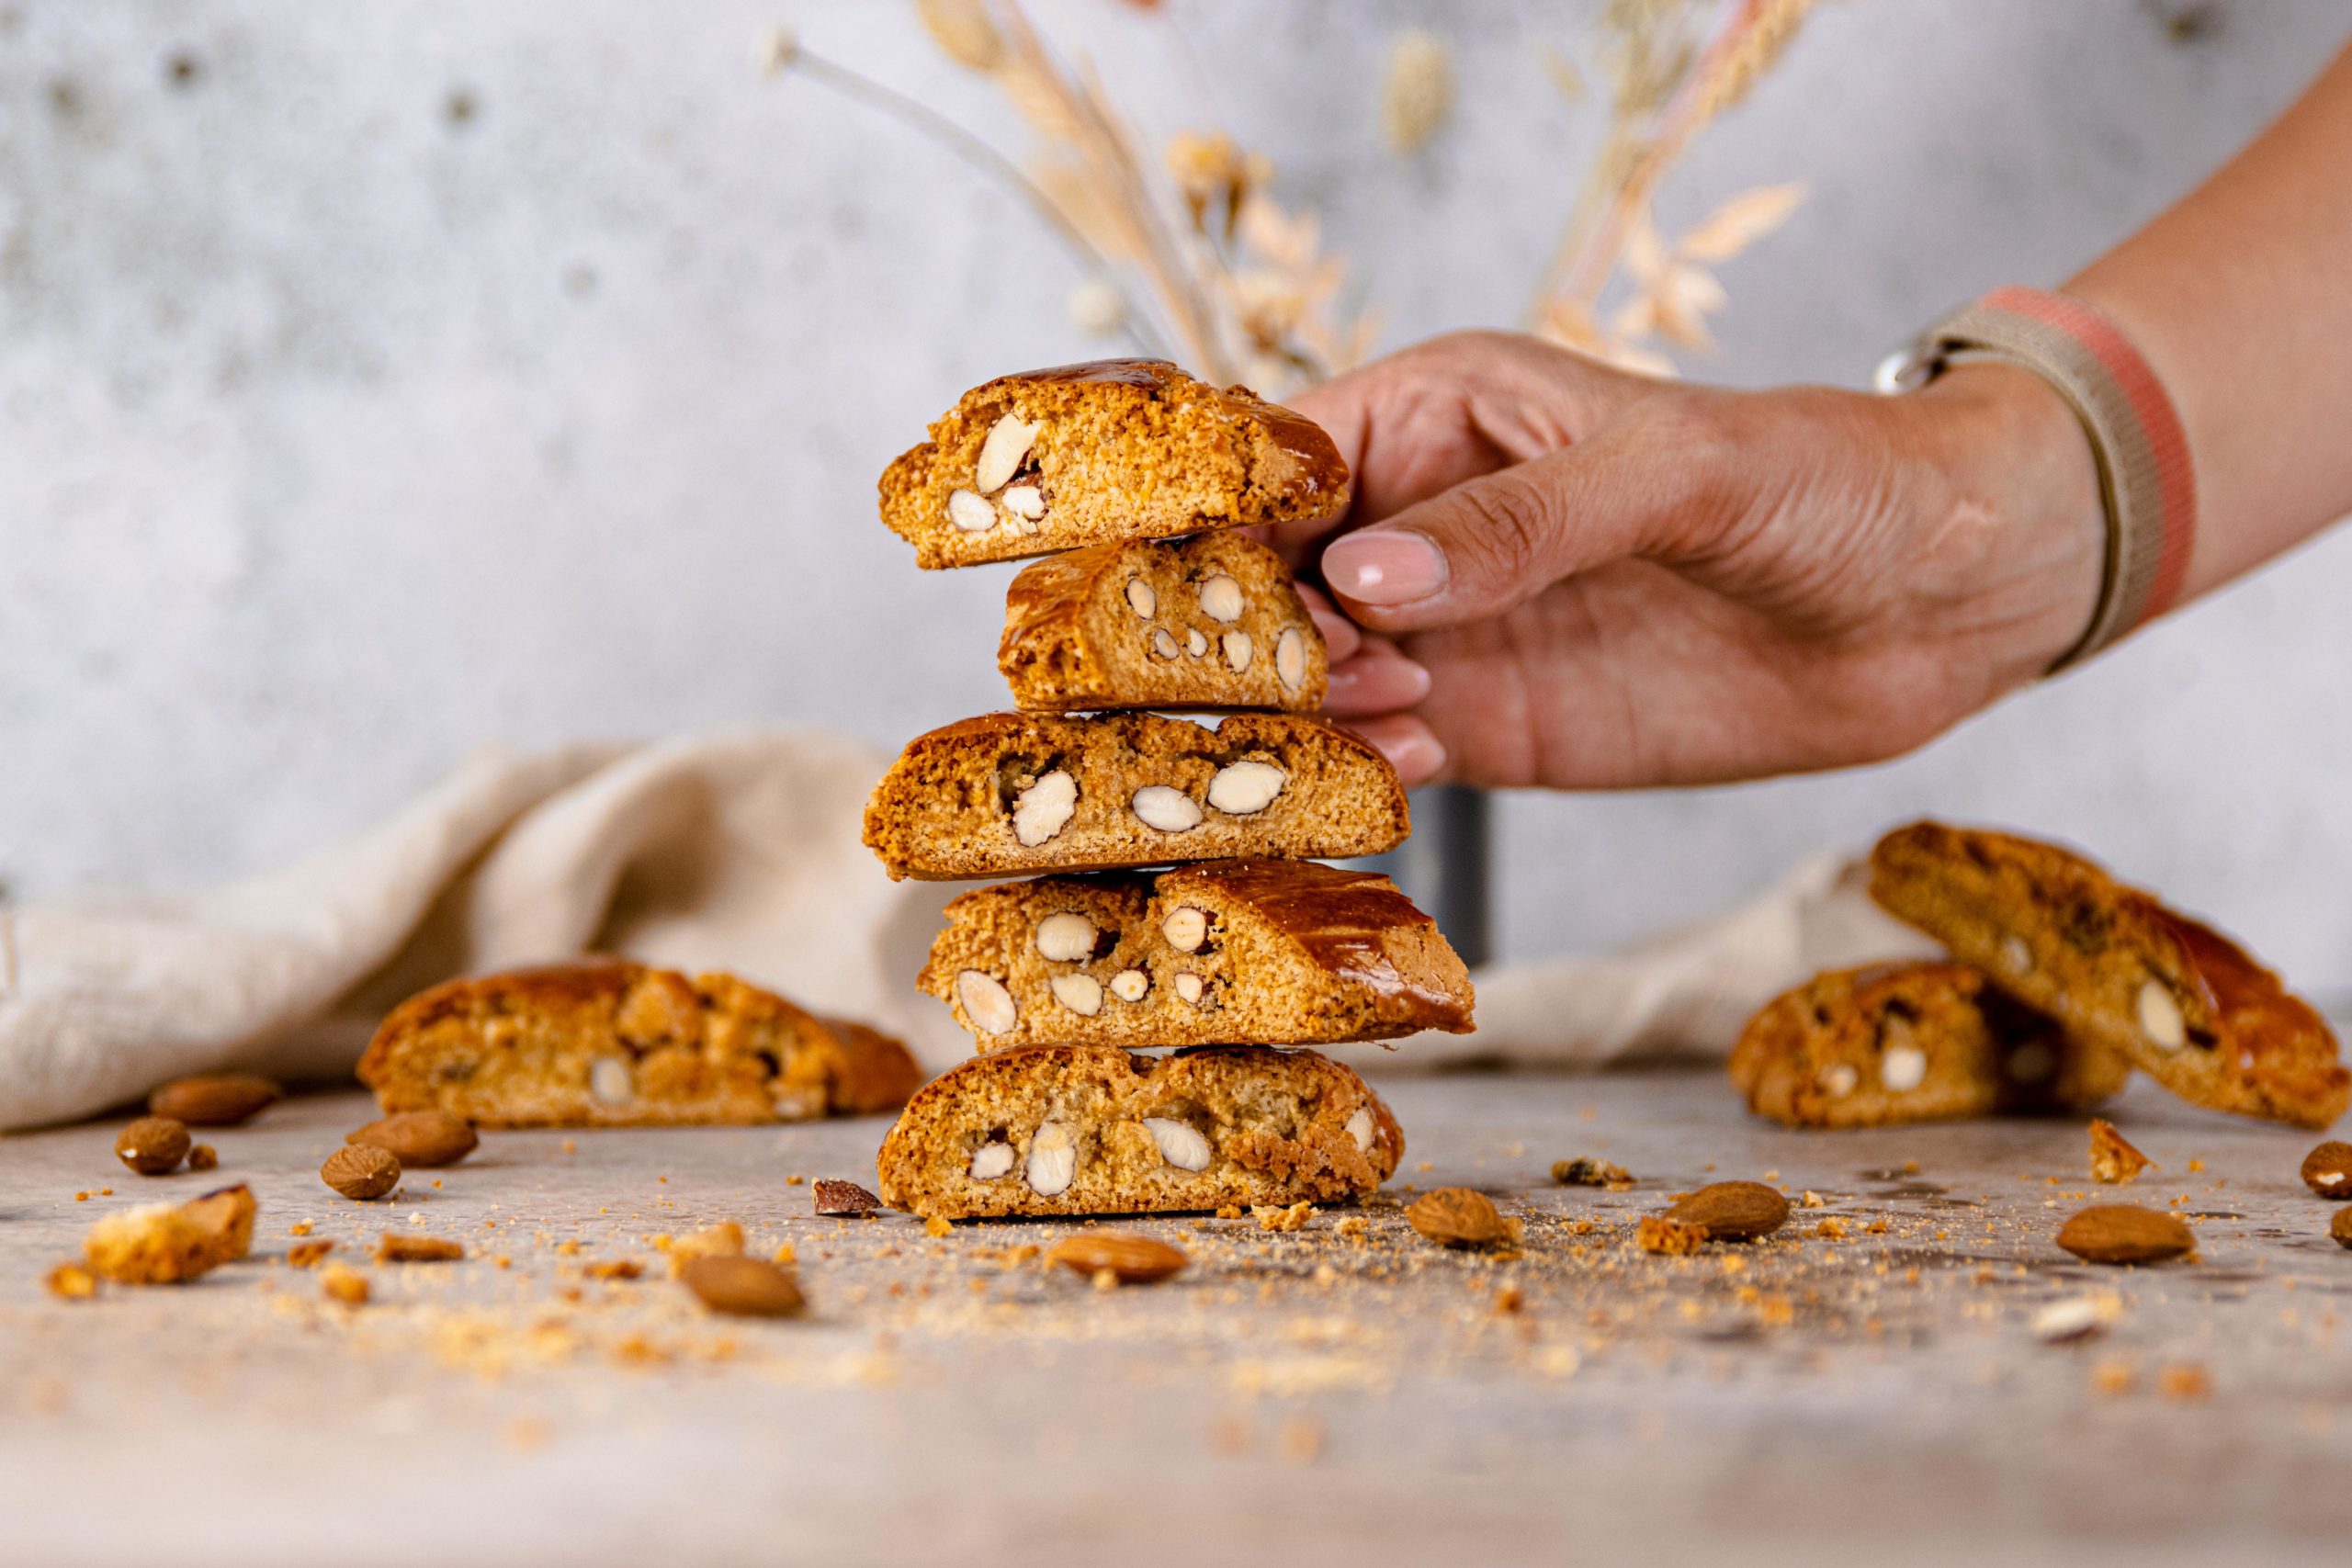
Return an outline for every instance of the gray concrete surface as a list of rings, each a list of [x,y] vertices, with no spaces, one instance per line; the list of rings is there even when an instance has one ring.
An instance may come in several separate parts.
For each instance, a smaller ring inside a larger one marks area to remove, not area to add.
[[[52,1300],[40,1279],[101,1212],[215,1179],[132,1178],[111,1160],[112,1122],[0,1141],[0,1521],[11,1562],[2312,1562],[2339,1550],[2352,1509],[2340,1480],[2352,1427],[2352,1256],[2325,1239],[2329,1209],[2294,1179],[2310,1136],[2191,1111],[2139,1085],[2115,1115],[2162,1168],[2121,1195],[2191,1215],[2201,1260],[2130,1271],[2077,1265],[2048,1239],[2090,1189],[2079,1123],[2004,1122],[1840,1134],[1796,1134],[1750,1121],[1712,1072],[1563,1079],[1468,1077],[1387,1086],[1411,1145],[1390,1196],[1452,1182],[1480,1186],[1525,1222],[1524,1255],[1502,1261],[1436,1251],[1384,1202],[1355,1241],[1330,1210],[1291,1235],[1215,1219],[1122,1222],[1189,1249],[1194,1265],[1169,1284],[1107,1293],[1001,1256],[1072,1226],[970,1224],[935,1239],[908,1217],[820,1221],[788,1175],[865,1175],[882,1122],[753,1131],[492,1134],[473,1160],[364,1209],[328,1193],[314,1166],[370,1110],[356,1094],[299,1099],[211,1140],[262,1201],[255,1258],[189,1286]],[[708,1318],[667,1278],[644,1238],[729,1218],[797,1250],[812,1318],[746,1325]],[[1817,1197],[1773,1242],[1668,1261],[1634,1249],[1631,1224],[1670,1191],[1736,1175]],[[284,1265],[289,1224],[308,1219],[347,1257],[388,1227],[459,1237],[472,1254],[459,1265],[366,1268],[377,1300],[353,1314],[320,1302],[315,1276]],[[2098,1292],[2117,1298],[2112,1330],[2078,1345],[2042,1344],[2030,1323],[2045,1303]],[[1551,1160],[1603,1154],[1642,1179],[1623,1195],[1554,1187]],[[584,1278],[584,1265],[629,1257],[652,1265],[636,1282]],[[2201,1372],[2207,1397],[2167,1395],[2170,1369]]]
[[[1004,699],[990,665],[1004,573],[919,577],[872,516],[872,478],[959,389],[989,374],[1099,352],[1062,311],[1077,275],[1017,205],[933,147],[813,89],[756,79],[747,47],[771,21],[1021,151],[1023,133],[993,94],[923,44],[906,6],[883,0],[537,0],[321,6],[285,0],[0,0],[0,874],[23,895],[209,880],[281,859],[384,811],[483,741],[673,732],[745,719],[838,726],[884,744]],[[1853,384],[1896,335],[1993,282],[2057,280],[2203,174],[2287,101],[2352,25],[2338,0],[1866,0],[1822,6],[1781,70],[1699,146],[1662,197],[1669,228],[1755,185],[1800,179],[1813,194],[1790,227],[1728,267],[1721,354],[1690,369],[1743,383],[1808,378]],[[2352,985],[2343,672],[2352,662],[2352,540],[2338,536],[2125,651],[1889,769],[1730,791],[1508,801],[1502,815],[1501,942],[1515,957],[1588,949],[1724,907],[1808,852],[1928,809],[2070,836],[2234,929],[2306,985]],[[1395,345],[1447,327],[1516,321],[1598,130],[1598,107],[1561,102],[1541,61],[1545,43],[1587,56],[1599,0],[1170,1],[1197,70],[1152,19],[1105,0],[1067,0],[1038,14],[1095,61],[1148,141],[1216,120],[1273,157],[1283,199],[1317,211]],[[1395,31],[1419,25],[1452,41],[1464,94],[1459,121],[1414,163],[1384,153],[1374,130],[1381,61]]]

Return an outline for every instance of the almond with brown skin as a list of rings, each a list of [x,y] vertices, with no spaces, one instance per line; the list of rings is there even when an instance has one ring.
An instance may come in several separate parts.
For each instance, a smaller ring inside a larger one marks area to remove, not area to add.
[[[397,1186],[401,1177],[401,1161],[389,1151],[368,1145],[348,1145],[331,1155],[319,1170],[323,1182],[343,1196],[356,1201],[368,1201],[384,1197]]]
[[[2075,1213],[2054,1238],[2060,1247],[2086,1261],[2104,1264],[2133,1264],[2161,1261],[2184,1256],[2195,1250],[2195,1235],[2188,1226],[2175,1215],[2133,1205],[2095,1205]]]
[[[790,1271],[764,1259],[740,1256],[711,1256],[695,1258],[686,1265],[681,1276],[687,1288],[711,1311],[731,1315],[775,1317],[797,1315],[807,1304]]]
[[[187,1125],[175,1118],[150,1116],[132,1121],[119,1134],[115,1145],[115,1152],[125,1166],[141,1175],[164,1175],[176,1168],[190,1151],[191,1142]]]
[[[1787,1222],[1791,1208],[1786,1197],[1771,1186],[1751,1181],[1730,1181],[1712,1184],[1689,1194],[1665,1212],[1668,1219],[1702,1227],[1711,1240],[1753,1240],[1775,1232]]]
[[[1447,1247],[1472,1248],[1516,1244],[1519,1227],[1505,1219],[1487,1197],[1466,1188],[1452,1187],[1429,1192],[1406,1209],[1406,1217],[1414,1229],[1426,1238]]]
[[[812,1198],[814,1213],[820,1215],[850,1216],[865,1214],[877,1211],[882,1205],[878,1197],[855,1183],[821,1178],[813,1184]]]
[[[164,1083],[151,1093],[148,1109],[153,1116],[174,1118],[190,1126],[232,1125],[246,1121],[281,1098],[282,1091],[274,1081],[251,1074],[225,1073],[189,1077]]]
[[[187,1167],[193,1172],[202,1172],[216,1169],[219,1164],[219,1156],[211,1145],[197,1144],[192,1145],[187,1154]]]
[[[1069,1236],[1046,1254],[1046,1260],[1091,1277],[1107,1273],[1122,1284],[1158,1282],[1174,1275],[1185,1267],[1189,1259],[1181,1249],[1151,1239],[1120,1233],[1090,1231]]]
[[[2352,1144],[2332,1140],[2319,1144],[2307,1155],[2301,1167],[2301,1177],[2316,1194],[2333,1200],[2352,1199]]]
[[[379,1237],[376,1258],[379,1263],[435,1262],[462,1260],[465,1255],[462,1244],[439,1237],[385,1232]]]
[[[2352,1250],[2352,1207],[2336,1212],[2330,1224],[2330,1236],[2341,1246]]]
[[[426,1110],[395,1113],[346,1134],[346,1145],[372,1146],[391,1153],[404,1168],[438,1168],[455,1164],[475,1150],[480,1140],[473,1127],[464,1119],[444,1111]]]

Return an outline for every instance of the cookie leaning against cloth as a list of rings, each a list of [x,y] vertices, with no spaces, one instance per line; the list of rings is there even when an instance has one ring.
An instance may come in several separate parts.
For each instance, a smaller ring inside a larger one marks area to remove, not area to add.
[[[1218,860],[1157,873],[1050,876],[978,888],[953,900],[919,984],[950,1005],[984,1052],[1045,1043],[1122,1046],[1329,1043],[1397,1037],[1427,1028],[1465,1033],[1472,1026],[1473,990],[1465,967],[1434,924],[1385,877],[1303,861]]]
[[[913,739],[876,786],[867,807],[864,841],[883,860],[892,878],[954,879],[1053,870],[1095,870],[1235,856],[1345,858],[1384,852],[1403,840],[1409,829],[1406,796],[1393,767],[1367,743],[1345,729],[1306,716],[1249,713],[1228,716],[1214,728],[1151,714],[1118,713],[1084,717],[998,713],[959,721]]]
[[[863,1025],[822,1020],[766,991],[721,973],[696,977],[623,961],[587,961],[448,982],[409,999],[387,1016],[359,1063],[358,1073],[387,1113],[436,1108],[485,1126],[754,1123],[885,1111],[902,1105],[922,1076],[903,1044]]]
[[[1075,1045],[978,1055],[935,1079],[915,1096],[886,1138],[877,1159],[880,1195],[891,1205],[928,1217],[1154,1213],[1352,1200],[1368,1194],[1396,1169],[1404,1136],[1385,1106],[1354,1072],[1314,1052],[1241,1047],[1191,1050],[1159,1058]]]
[[[2122,1089],[2130,1069],[2123,1058],[2101,1045],[2070,1037],[2056,1022],[2000,994],[1972,964],[1939,962],[1886,965],[1826,973],[1769,1003],[1747,1026],[1731,1054],[1730,1073],[1754,1111],[1789,1125],[1837,1128],[1870,1127],[2014,1111],[2073,1111],[2096,1103]]]
[[[1021,571],[1010,588],[998,661],[1021,711],[1063,712],[1123,708],[1267,708],[1310,713],[1320,706],[1328,687],[1326,648],[1285,567],[1274,551],[1239,534],[1210,533],[1171,543],[1147,539],[1088,547],[1036,561]]]
[[[2075,1036],[2107,1044],[2186,1100],[2212,1108],[2312,1128],[2333,1123],[2352,1096],[2352,1077],[2339,1063],[2336,1041],[2318,1014],[2229,940],[2113,878],[2096,863],[2057,846],[2005,834],[1923,822],[1891,832],[1873,850],[1871,895],[1886,909],[1944,942],[1955,955],[1987,970],[1996,985],[2058,1020]]]
[[[915,546],[920,567],[939,569],[1014,558],[1120,538],[1172,536],[1219,527],[1337,517],[1349,504],[1349,469],[1328,434],[1316,424],[1238,386],[1219,390],[1161,360],[1098,361],[1002,377],[970,391],[929,429],[930,439],[892,461],[878,482],[884,524]]]

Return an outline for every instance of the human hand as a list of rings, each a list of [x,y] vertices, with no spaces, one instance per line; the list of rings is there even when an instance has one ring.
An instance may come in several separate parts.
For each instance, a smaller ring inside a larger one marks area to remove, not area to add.
[[[1279,530],[1274,541],[1299,569],[1331,650],[1330,710],[1383,749],[1410,784],[1442,778],[1496,786],[1608,787],[1706,783],[1861,763],[1905,752],[2050,666],[2087,625],[2099,585],[2103,540],[2093,457],[2071,410],[2035,375],[1995,362],[1963,364],[1919,392],[1894,398],[1805,387],[1742,393],[1634,376],[1525,337],[1472,333],[1433,340],[1345,376],[1294,400],[1332,434],[1355,473],[1354,506],[1341,522]]]

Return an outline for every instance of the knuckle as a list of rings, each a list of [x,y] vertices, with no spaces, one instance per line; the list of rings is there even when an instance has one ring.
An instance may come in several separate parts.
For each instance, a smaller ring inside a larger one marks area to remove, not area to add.
[[[1521,469],[1512,469],[1463,488],[1451,555],[1469,554],[1474,569],[1497,576],[1514,577],[1540,565],[1550,553],[1555,513],[1542,487]]]

